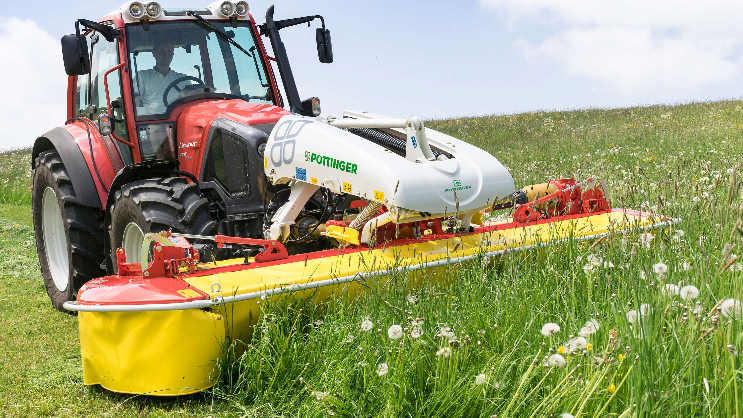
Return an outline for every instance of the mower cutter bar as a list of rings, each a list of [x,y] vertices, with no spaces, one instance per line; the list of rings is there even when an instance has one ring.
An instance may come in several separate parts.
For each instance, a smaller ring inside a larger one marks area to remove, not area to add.
[[[385,276],[397,273],[438,267],[448,264],[459,263],[474,259],[481,256],[491,257],[545,247],[567,242],[571,239],[579,241],[594,240],[616,231],[607,231],[590,235],[560,239],[539,243],[487,252],[483,252],[452,258],[447,258],[429,262],[362,273],[336,278],[301,284],[294,284],[266,290],[225,297],[216,295],[213,299],[174,303],[127,305],[81,305],[74,301],[64,303],[63,307],[69,311],[84,312],[131,312],[180,310],[209,308],[226,304],[267,297],[275,295],[337,285],[355,281],[360,281],[378,276]],[[625,229],[629,232],[640,230],[651,230],[663,228],[680,222],[680,218],[669,218],[668,220],[655,223],[651,225]]]

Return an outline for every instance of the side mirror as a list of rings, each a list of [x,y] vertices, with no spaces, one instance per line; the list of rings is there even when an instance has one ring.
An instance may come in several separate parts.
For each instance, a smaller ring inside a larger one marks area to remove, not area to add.
[[[74,76],[84,75],[90,73],[90,57],[88,51],[87,39],[84,35],[77,33],[63,36],[61,40],[64,65],[67,75]]]
[[[320,28],[316,28],[316,38],[318,55],[320,63],[333,63],[333,58],[332,45],[330,33],[329,29]]]

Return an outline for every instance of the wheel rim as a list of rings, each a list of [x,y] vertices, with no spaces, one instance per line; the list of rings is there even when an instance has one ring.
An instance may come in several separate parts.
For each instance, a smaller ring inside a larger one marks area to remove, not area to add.
[[[144,239],[144,234],[141,228],[135,222],[131,222],[125,227],[122,239],[122,248],[124,249],[127,263],[140,263],[141,257],[142,246]]]
[[[64,226],[64,221],[56,193],[51,187],[47,187],[44,191],[42,201],[42,224],[44,245],[48,266],[54,283],[58,290],[62,292],[66,290],[68,286],[69,266],[69,261],[67,239]]]

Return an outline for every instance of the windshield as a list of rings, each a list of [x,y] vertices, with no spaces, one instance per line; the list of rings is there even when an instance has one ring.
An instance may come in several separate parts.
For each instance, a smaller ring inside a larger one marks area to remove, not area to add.
[[[137,120],[150,120],[167,118],[173,107],[186,101],[205,98],[237,98],[254,102],[270,103],[274,102],[264,63],[256,46],[249,22],[238,22],[235,28],[229,22],[209,21],[249,53],[243,52],[222,37],[193,21],[178,21],[174,22],[151,22],[147,31],[142,24],[127,25],[127,36],[131,81],[135,103],[135,115]]]

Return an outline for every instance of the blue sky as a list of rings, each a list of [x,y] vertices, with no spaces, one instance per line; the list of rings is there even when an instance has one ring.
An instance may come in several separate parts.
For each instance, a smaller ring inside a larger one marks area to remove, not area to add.
[[[263,23],[267,7],[276,3],[276,19],[322,13],[332,34],[335,59],[334,64],[319,64],[314,45],[314,30],[301,25],[282,31],[301,96],[320,96],[324,114],[340,115],[344,109],[364,110],[396,117],[415,115],[430,118],[510,113],[542,109],[568,109],[590,107],[613,107],[741,97],[743,30],[737,19],[743,15],[743,3],[723,0],[710,4],[684,0],[625,0],[621,2],[530,0],[416,1],[249,1],[256,22]],[[75,18],[96,19],[122,5],[117,1],[66,1],[63,7],[52,1],[33,2],[35,13],[28,15],[25,8],[4,8],[0,22],[0,54],[16,58],[0,67],[0,75],[6,82],[6,97],[13,98],[0,104],[0,122],[6,129],[0,141],[0,149],[30,145],[36,136],[64,122],[66,84],[58,38],[72,31]],[[204,7],[209,3],[162,1],[163,7]]]

